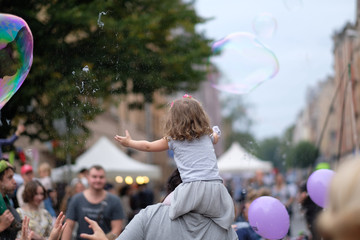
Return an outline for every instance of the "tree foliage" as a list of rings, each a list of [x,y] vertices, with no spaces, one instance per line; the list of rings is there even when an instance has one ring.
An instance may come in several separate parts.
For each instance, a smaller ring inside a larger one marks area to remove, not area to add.
[[[296,144],[294,144],[292,140],[293,136],[294,126],[290,126],[284,133],[279,139],[279,137],[267,138],[260,142],[258,149],[257,156],[265,160],[269,160],[273,162],[274,166],[281,170],[285,170],[287,168],[294,168],[292,167],[305,168],[311,166],[314,164],[319,155],[319,151],[313,143],[306,141],[302,141]]]
[[[293,158],[293,162],[294,166],[300,167],[302,168],[309,167],[314,165],[319,155],[319,151],[313,143],[306,141],[301,141],[294,147],[292,156]]]
[[[271,161],[276,168],[283,169],[284,165],[283,164],[283,156],[280,150],[281,143],[281,139],[277,137],[270,137],[272,138],[267,138],[263,140],[259,143],[259,148],[257,154],[259,158],[267,161]]]
[[[197,66],[205,65],[211,53],[210,40],[205,38],[203,34],[195,33],[195,26],[205,21],[197,15],[191,3],[185,3],[180,0],[55,0],[51,1],[35,0],[28,1],[16,0],[5,0],[0,2],[0,11],[22,17],[28,24],[34,36],[34,59],[32,68],[23,85],[2,110],[2,121],[22,116],[26,118],[27,124],[34,127],[28,133],[31,138],[46,141],[59,138],[66,145],[64,151],[69,151],[75,154],[79,152],[90,133],[85,124],[104,110],[104,102],[117,95],[132,93],[142,93],[146,102],[151,102],[153,93],[159,90],[168,93],[178,90],[194,91],[200,82],[205,79],[205,70]],[[64,152],[60,151],[58,157],[64,157]],[[6,133],[9,128],[2,128]]]
[[[222,106],[223,124],[225,132],[225,149],[229,148],[233,142],[237,142],[248,151],[251,153],[257,152],[257,147],[255,138],[251,132],[251,127],[253,123],[251,118],[248,116],[247,109],[249,106],[237,95],[228,95],[223,97],[221,102]]]
[[[275,167],[282,171],[290,167],[294,167],[293,150],[293,145],[292,141],[294,126],[289,126],[285,131],[283,135],[279,137],[273,137],[267,138],[261,141],[260,141],[258,149],[257,155],[260,159],[271,161]]]

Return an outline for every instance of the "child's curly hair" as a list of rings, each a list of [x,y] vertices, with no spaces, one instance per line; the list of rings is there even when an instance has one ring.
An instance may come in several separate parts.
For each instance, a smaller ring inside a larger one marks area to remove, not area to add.
[[[204,135],[209,135],[213,132],[210,126],[210,121],[208,116],[198,101],[191,97],[185,97],[187,98],[178,99],[173,102],[168,114],[164,130],[165,134],[165,138],[169,137],[175,140],[183,141],[186,140],[190,141],[194,139],[197,139]]]

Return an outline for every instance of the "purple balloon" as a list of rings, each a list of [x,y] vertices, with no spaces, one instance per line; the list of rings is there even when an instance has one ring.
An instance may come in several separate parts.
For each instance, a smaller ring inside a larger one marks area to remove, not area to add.
[[[267,196],[263,196],[258,198],[251,203],[248,214],[249,220],[250,225],[256,233],[265,238],[273,240],[276,239],[281,239],[286,236],[289,229],[290,224],[290,220],[289,215],[284,205],[276,198]]]
[[[321,169],[316,171],[311,174],[307,181],[307,190],[310,197],[313,202],[320,206],[324,208],[327,202],[328,193],[328,189],[332,178],[334,174],[334,170],[325,169]]]

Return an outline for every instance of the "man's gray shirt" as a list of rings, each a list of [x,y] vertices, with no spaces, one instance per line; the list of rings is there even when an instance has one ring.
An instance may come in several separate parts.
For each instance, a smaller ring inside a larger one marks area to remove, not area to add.
[[[169,206],[164,204],[159,203],[159,204],[149,206],[145,209],[141,210],[131,221],[117,239],[118,240],[187,240],[234,240],[238,239],[237,235],[233,229],[225,230],[209,218],[208,218],[196,213],[188,213],[172,221],[169,217]]]

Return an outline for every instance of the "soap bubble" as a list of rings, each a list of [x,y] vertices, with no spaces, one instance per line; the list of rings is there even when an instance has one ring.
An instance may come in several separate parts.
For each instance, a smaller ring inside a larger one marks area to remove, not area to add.
[[[89,68],[86,64],[85,67],[81,70],[87,73],[89,72]]]
[[[261,13],[254,18],[253,23],[253,28],[254,32],[258,37],[265,38],[271,38],[275,33],[277,26],[277,22],[273,15],[269,13]]]
[[[290,11],[297,11],[301,8],[302,8],[303,5],[302,0],[283,0],[284,2],[285,7]]]
[[[0,14],[0,110],[4,106],[20,87],[29,73],[33,59],[33,38],[30,29],[25,21],[19,17],[8,14]]]
[[[238,94],[244,94],[248,93],[265,81],[274,77],[279,72],[279,63],[274,53],[256,38],[253,34],[245,32],[236,32],[238,33],[233,33],[213,44],[212,49],[214,53],[220,53],[220,55],[213,56],[211,60],[213,64],[214,64],[220,68],[220,72],[229,78],[226,83],[222,78],[219,83],[212,81],[211,83],[213,87],[221,91]]]
[[[104,27],[104,23],[101,21],[101,17],[102,15],[106,15],[108,13],[106,12],[100,12],[98,16],[98,18],[97,23],[100,28],[103,28]]]

